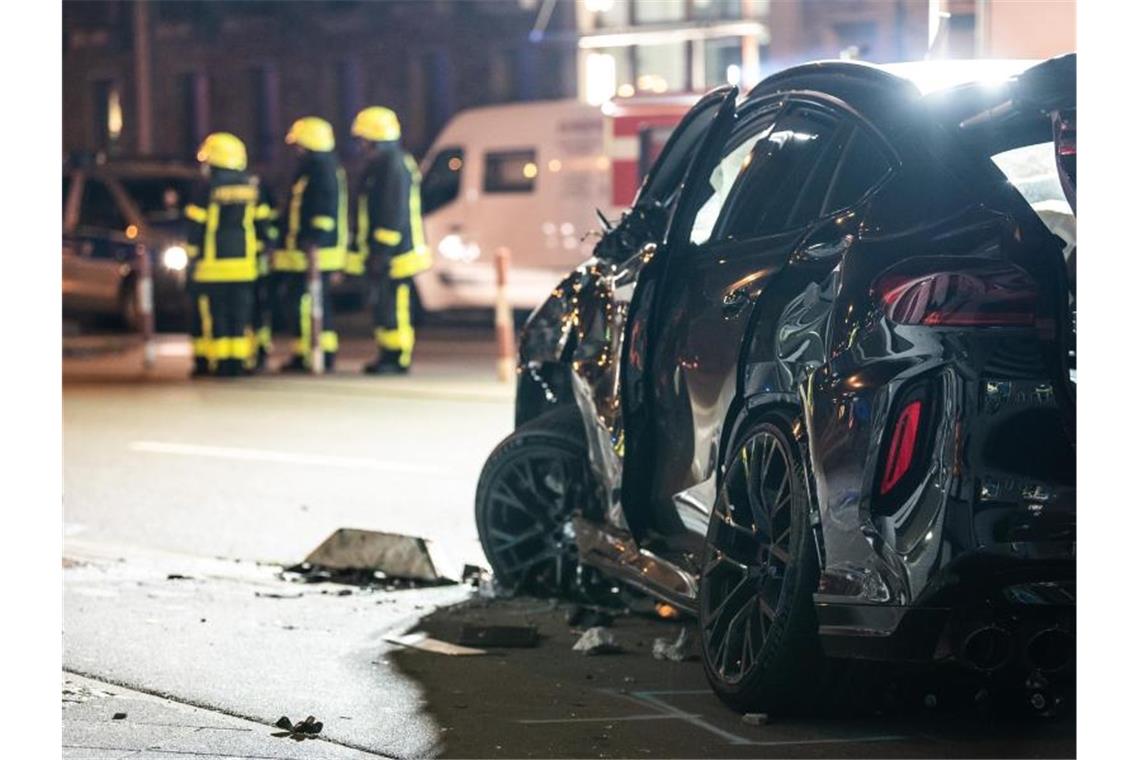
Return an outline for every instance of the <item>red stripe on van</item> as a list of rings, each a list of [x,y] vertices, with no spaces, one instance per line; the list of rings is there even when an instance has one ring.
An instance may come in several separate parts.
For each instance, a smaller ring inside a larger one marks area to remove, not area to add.
[[[630,159],[624,160],[613,160],[612,165],[612,205],[621,209],[625,209],[631,206],[640,184],[640,178],[638,172],[638,161]]]

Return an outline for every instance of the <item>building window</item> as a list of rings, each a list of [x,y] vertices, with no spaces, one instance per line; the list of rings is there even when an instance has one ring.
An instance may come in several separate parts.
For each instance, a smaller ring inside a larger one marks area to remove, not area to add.
[[[686,0],[633,0],[633,23],[638,25],[681,21],[685,20],[685,10]]]
[[[741,18],[741,0],[691,0],[692,13],[693,19],[706,20],[728,20]]]
[[[740,83],[742,67],[742,58],[741,41],[738,37],[729,39],[707,40],[704,44],[704,60],[705,86],[712,87],[726,83],[736,85]]]
[[[278,119],[279,110],[279,81],[277,69],[269,66],[261,66],[251,69],[255,116],[253,154],[255,162],[270,162],[275,159],[281,139],[281,131]]]
[[[636,90],[644,92],[659,93],[688,90],[689,86],[688,75],[689,71],[687,50],[684,42],[655,45],[641,45],[636,47],[635,54]]]

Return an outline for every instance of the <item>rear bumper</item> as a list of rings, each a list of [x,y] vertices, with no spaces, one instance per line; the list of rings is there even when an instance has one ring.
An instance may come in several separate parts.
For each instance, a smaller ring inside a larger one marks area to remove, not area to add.
[[[439,259],[431,269],[415,277],[416,285],[424,308],[429,311],[475,308],[494,308],[497,291],[496,275],[493,264],[476,262],[469,263],[451,262]],[[514,267],[509,270],[506,294],[511,309],[531,310],[543,303],[565,275],[564,270],[523,267]]]

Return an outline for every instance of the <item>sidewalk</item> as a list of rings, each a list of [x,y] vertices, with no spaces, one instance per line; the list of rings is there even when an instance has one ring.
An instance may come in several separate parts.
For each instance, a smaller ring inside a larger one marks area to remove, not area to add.
[[[62,688],[63,729],[63,759],[68,760],[116,760],[123,758],[270,758],[306,760],[341,760],[383,757],[320,738],[297,742],[287,737],[273,736],[282,732],[278,728],[166,698],[129,689],[65,671]]]

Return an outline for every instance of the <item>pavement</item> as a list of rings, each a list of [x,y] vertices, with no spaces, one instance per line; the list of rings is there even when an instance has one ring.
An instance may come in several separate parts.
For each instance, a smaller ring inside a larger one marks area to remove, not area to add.
[[[230,380],[189,380],[188,344],[182,336],[163,336],[154,368],[143,370],[141,346],[123,335],[64,337],[64,520],[63,753],[66,758],[240,757],[244,758],[471,757],[1074,756],[1075,722],[994,724],[931,712],[848,721],[824,720],[747,725],[710,695],[698,662],[659,662],[648,655],[654,637],[675,637],[679,624],[650,617],[623,616],[613,624],[624,654],[588,658],[569,650],[579,633],[566,624],[565,607],[545,600],[477,598],[472,588],[458,584],[394,589],[300,582],[281,568],[296,563],[338,527],[372,529],[425,537],[439,566],[453,578],[463,563],[484,564],[472,518],[474,486],[486,454],[512,428],[512,388],[495,380],[494,337],[490,329],[452,325],[421,330],[413,376],[371,379],[357,372],[373,351],[368,339],[345,336],[338,374],[319,378],[272,375]],[[538,646],[463,657],[406,649],[385,639],[393,634],[462,620],[535,625],[541,635]],[[310,714],[325,724],[317,738],[296,742],[273,725],[283,715],[297,722]]]

